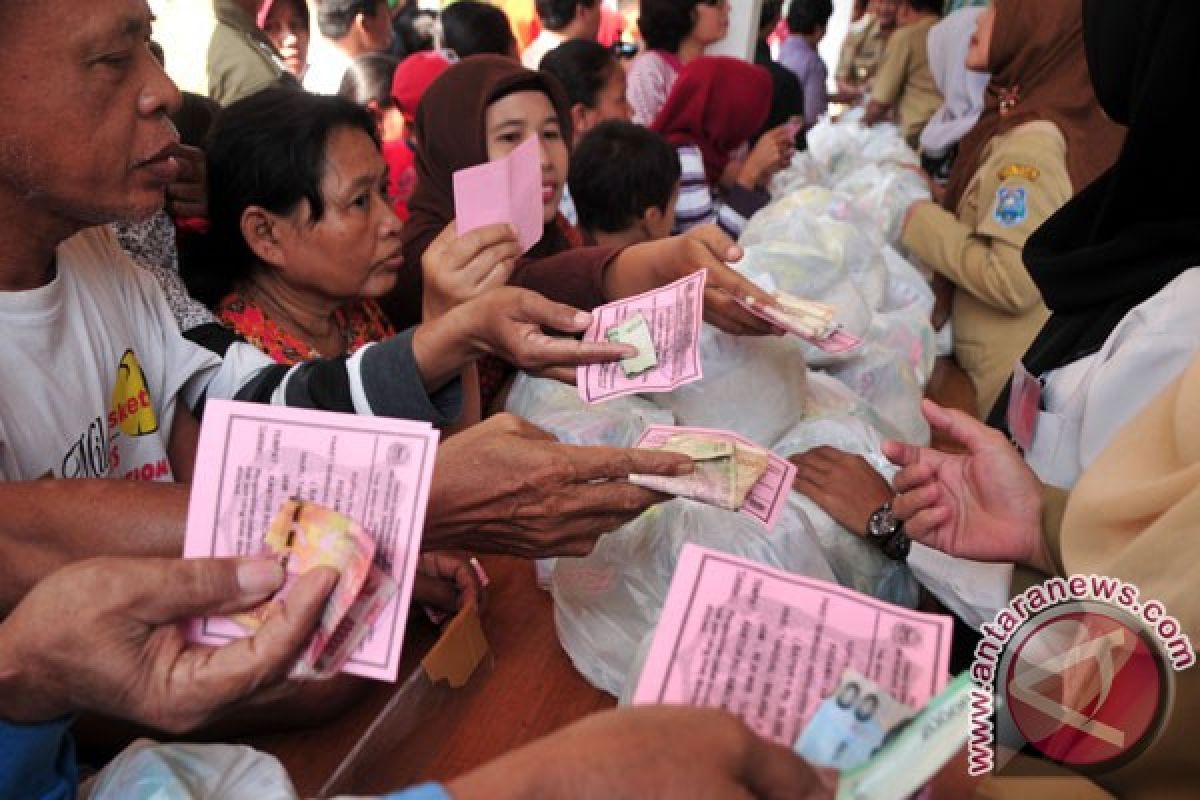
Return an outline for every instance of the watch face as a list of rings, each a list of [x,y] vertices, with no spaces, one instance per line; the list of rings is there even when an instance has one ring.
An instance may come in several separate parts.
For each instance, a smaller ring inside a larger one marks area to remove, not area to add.
[[[897,526],[895,517],[890,508],[886,506],[873,512],[870,518],[868,526],[868,532],[870,536],[880,538],[889,536],[895,531]]]

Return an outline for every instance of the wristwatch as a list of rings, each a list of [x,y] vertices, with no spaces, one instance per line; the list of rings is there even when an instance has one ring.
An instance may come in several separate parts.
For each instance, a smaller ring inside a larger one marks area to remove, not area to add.
[[[897,519],[892,510],[890,499],[870,515],[867,526],[866,538],[877,546],[888,558],[900,562],[905,562],[912,543],[903,531],[903,522]]]

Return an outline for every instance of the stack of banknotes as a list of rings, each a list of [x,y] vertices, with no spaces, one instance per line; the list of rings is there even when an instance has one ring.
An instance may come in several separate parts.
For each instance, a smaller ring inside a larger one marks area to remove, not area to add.
[[[632,377],[644,373],[658,365],[658,360],[649,326],[643,315],[639,311],[606,331],[606,337],[610,342],[630,345],[637,350],[637,354],[626,358],[620,362],[626,377]]]
[[[650,449],[658,449],[687,455],[695,464],[695,471],[689,475],[677,477],[630,475],[630,481],[645,488],[687,498],[733,511],[741,510],[751,489],[763,475],[769,463],[769,455],[767,451],[730,438],[724,438],[717,434],[681,434],[669,437],[662,445],[644,446]]]
[[[371,626],[399,590],[394,579],[374,564],[377,542],[352,519],[320,505],[293,499],[285,502],[272,521],[264,538],[261,554],[279,560],[287,577],[283,589],[257,609],[233,616],[234,621],[251,632],[257,630],[298,577],[318,567],[332,567],[340,577],[323,610],[318,628],[293,670],[292,677],[298,679],[327,679],[338,673],[369,631]]]
[[[810,763],[837,769],[840,775],[836,800],[881,800],[912,795],[934,777],[966,743],[969,729],[971,680],[968,673],[961,674],[918,712],[894,699],[888,692],[853,670],[847,669],[835,693],[824,700],[803,730],[793,749]]]

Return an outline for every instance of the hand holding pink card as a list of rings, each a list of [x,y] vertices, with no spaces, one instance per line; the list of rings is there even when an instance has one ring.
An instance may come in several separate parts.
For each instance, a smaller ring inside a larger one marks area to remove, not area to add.
[[[338,670],[379,680],[396,681],[436,454],[439,433],[426,423],[216,400],[207,404],[199,445],[184,544],[184,558],[232,557],[270,553],[287,558],[296,575],[315,565],[334,566],[342,577],[297,674],[323,678]],[[219,646],[248,634],[245,616],[240,621],[216,617],[194,620],[188,635],[194,641]],[[313,524],[271,526],[281,509],[307,508]],[[327,513],[307,504],[323,505]]]
[[[632,700],[633,704],[674,704],[724,708],[744,720],[758,735],[790,748],[824,699],[835,691],[848,667],[865,676],[903,704],[920,709],[946,685],[952,626],[951,618],[895,606],[832,583],[796,575],[689,543],[684,545]]]
[[[587,342],[606,342],[643,343],[637,355],[622,362],[586,365],[577,369],[577,384],[580,396],[588,404],[628,395],[651,392],[666,392],[703,378],[699,347],[707,271],[700,270],[667,286],[596,308],[592,312],[592,323],[582,338]]]
[[[454,172],[453,182],[457,232],[462,235],[486,225],[507,223],[515,229],[522,252],[528,252],[542,237],[544,227],[540,144],[537,136],[532,136],[503,158]]]

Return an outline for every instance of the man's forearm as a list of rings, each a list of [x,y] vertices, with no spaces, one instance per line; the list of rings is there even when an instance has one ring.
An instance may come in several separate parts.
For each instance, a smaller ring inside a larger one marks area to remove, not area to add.
[[[181,556],[188,501],[188,487],[179,484],[145,483],[98,479],[0,482],[0,508],[5,509],[0,519],[0,613],[6,615],[33,585],[47,575],[70,562],[99,555],[176,557]]]

